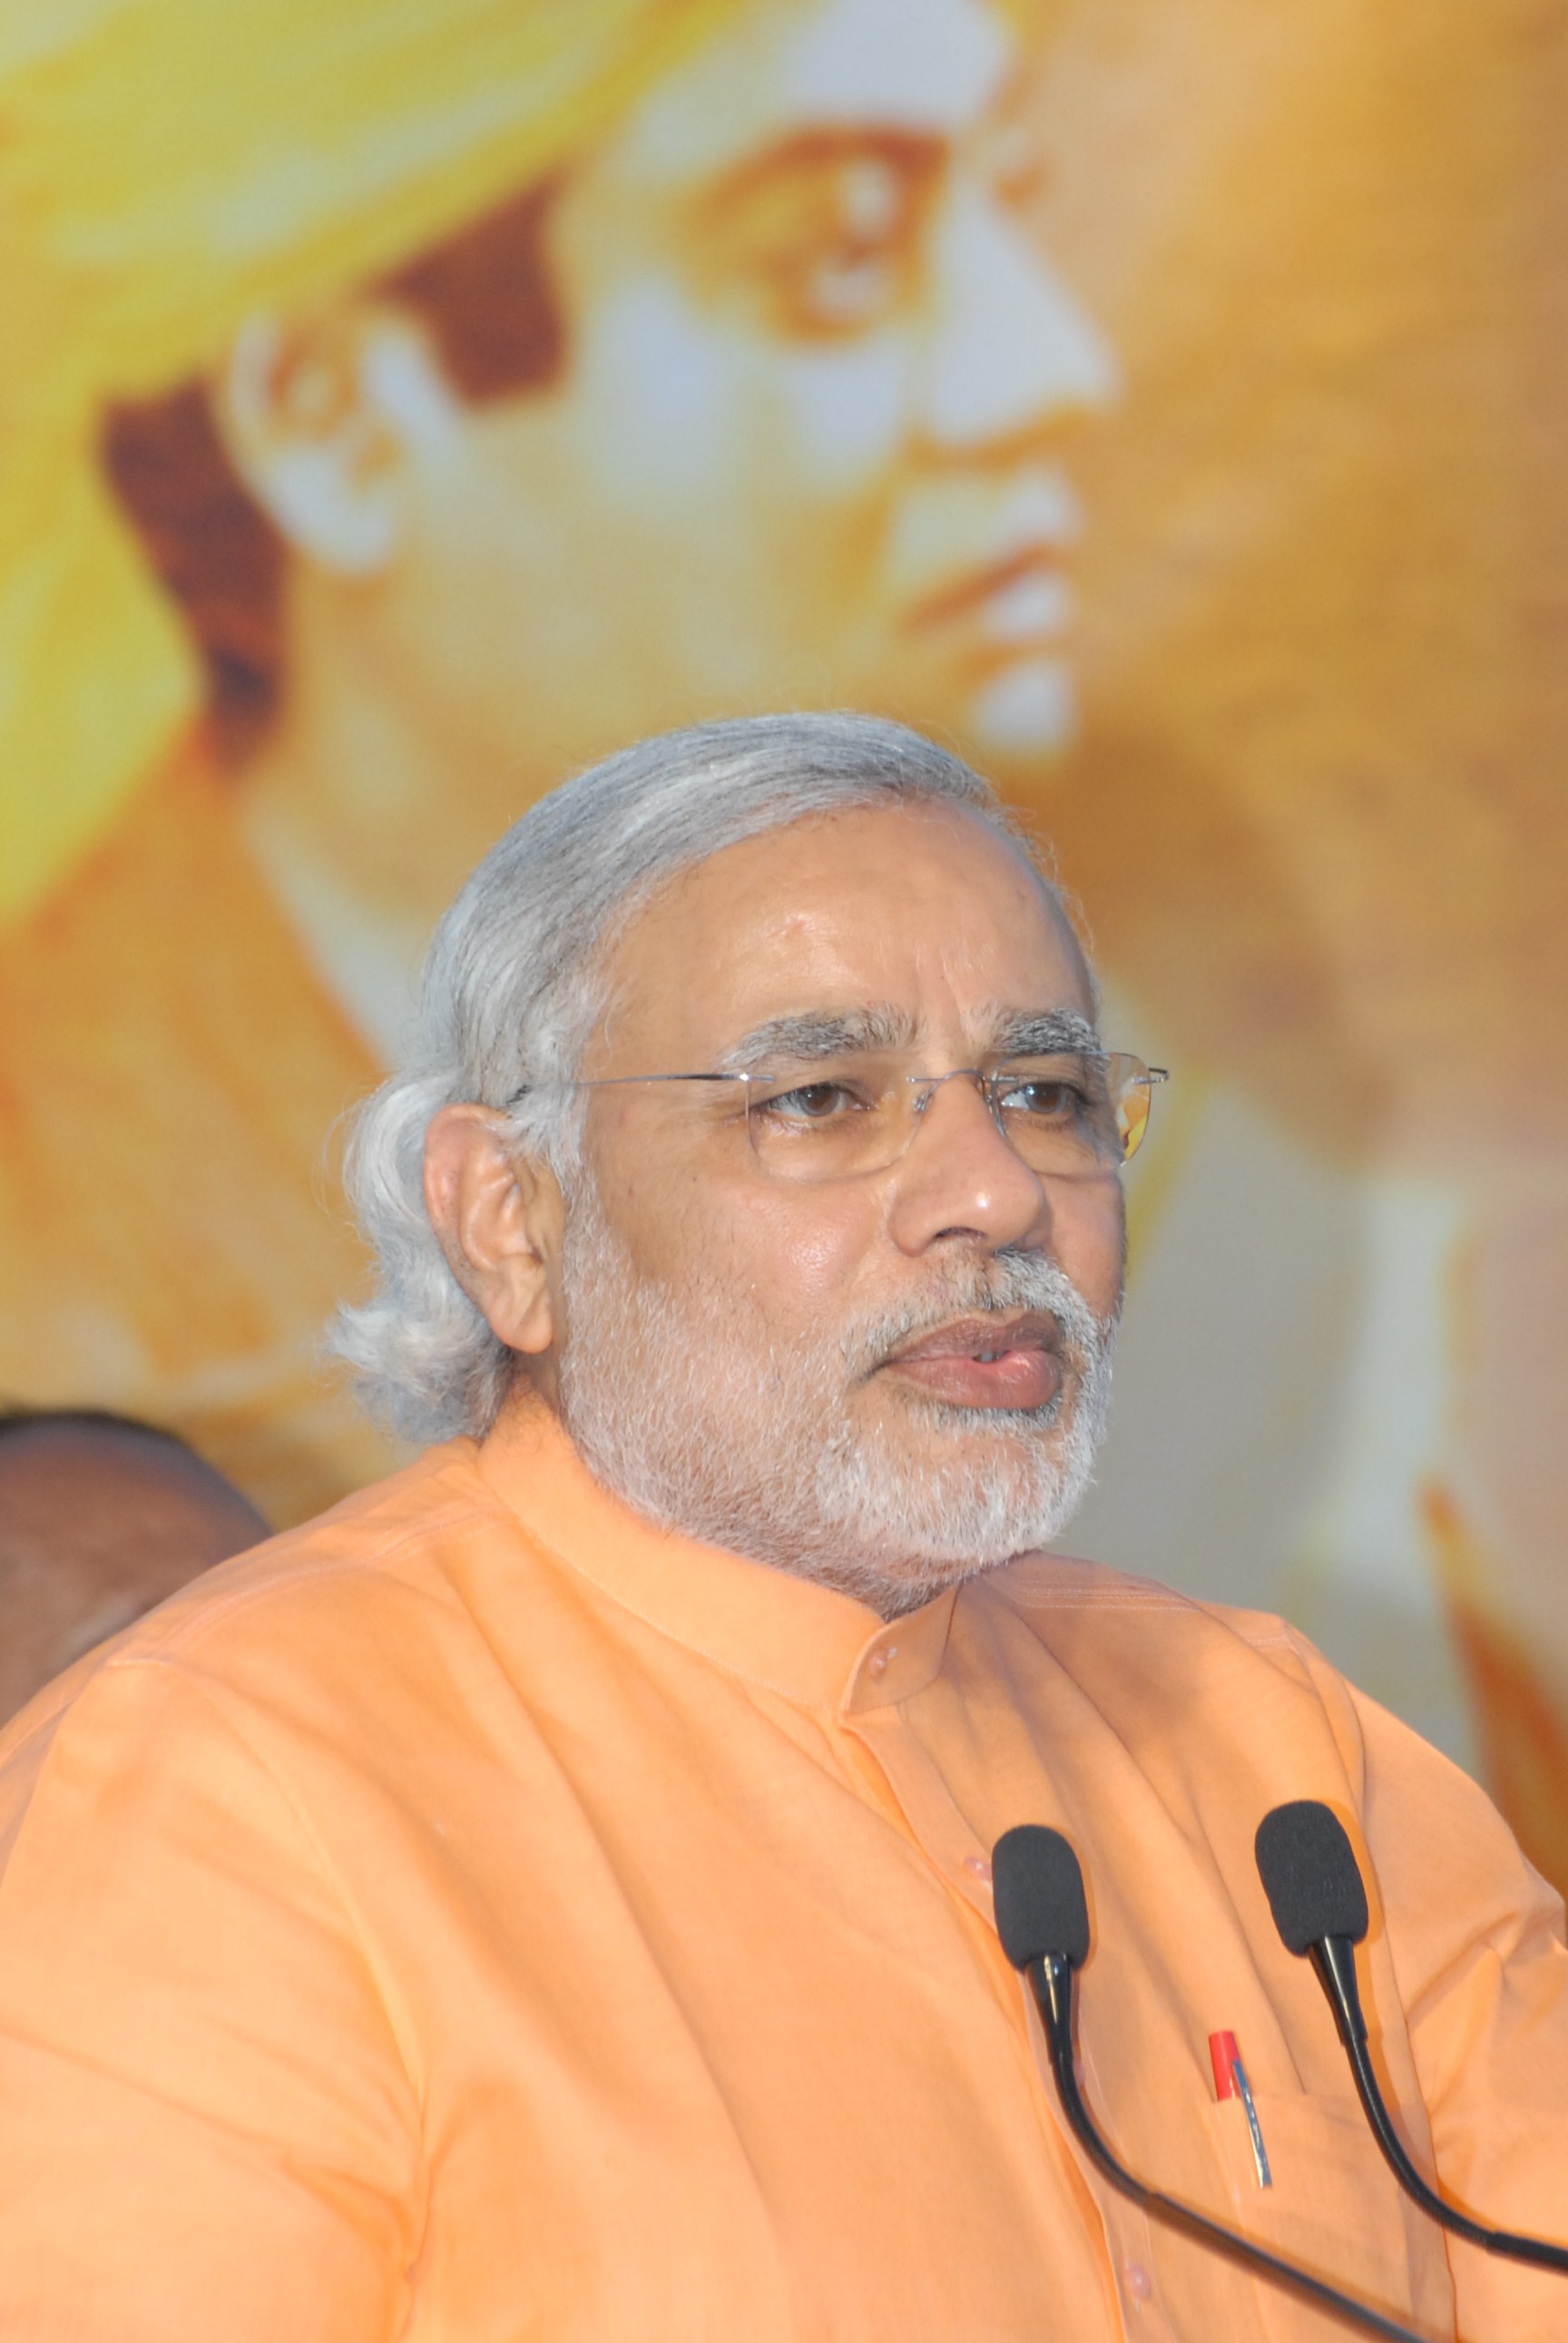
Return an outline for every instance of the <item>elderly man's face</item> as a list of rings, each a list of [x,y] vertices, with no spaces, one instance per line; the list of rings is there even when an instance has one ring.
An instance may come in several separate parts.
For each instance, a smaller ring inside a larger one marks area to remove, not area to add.
[[[938,1090],[898,1161],[847,1178],[801,1182],[769,1170],[731,1089],[680,1084],[599,1089],[590,1094],[584,1177],[570,1199],[558,1308],[558,1394],[567,1426],[599,1475],[654,1517],[837,1584],[890,1612],[1052,1534],[1082,1481],[1103,1401],[1104,1351],[1120,1299],[1123,1211],[1114,1171],[1040,1178],[1011,1150],[973,1083],[960,1080]],[[584,1072],[596,1078],[724,1069],[779,1021],[869,1020],[905,1037],[910,1065],[933,1074],[983,1062],[1018,1019],[1092,1016],[1080,953],[1031,870],[1006,842],[961,809],[850,810],[723,850],[672,884],[630,928],[611,964],[611,1006]]]
[[[399,628],[407,665],[485,773],[521,753],[559,769],[626,738],[739,705],[859,704],[884,708],[1000,755],[1053,749],[1070,729],[1069,562],[1079,523],[1067,451],[1070,427],[1111,392],[1114,366],[1099,336],[1032,237],[1022,214],[1034,144],[1013,120],[1020,61],[1008,19],[986,0],[755,0],[568,174],[551,212],[549,255],[567,326],[567,366],[552,388],[461,415],[415,497]]]

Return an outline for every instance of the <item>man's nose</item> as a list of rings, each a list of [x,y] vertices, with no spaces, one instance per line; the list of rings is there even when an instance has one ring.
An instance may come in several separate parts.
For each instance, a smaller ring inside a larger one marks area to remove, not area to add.
[[[950,1237],[992,1248],[1044,1242],[1051,1219],[1046,1186],[1010,1147],[974,1081],[957,1075],[932,1089],[907,1150],[895,1167],[896,1188],[890,1225],[894,1242],[913,1256]]]
[[[1021,224],[985,186],[962,174],[952,184],[934,240],[935,306],[920,388],[921,425],[927,440],[942,452],[961,453],[1106,407],[1119,394],[1121,375],[1112,348]]]

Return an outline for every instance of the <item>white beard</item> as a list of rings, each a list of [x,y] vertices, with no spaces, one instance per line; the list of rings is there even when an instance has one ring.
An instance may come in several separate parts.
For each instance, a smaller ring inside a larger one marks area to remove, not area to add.
[[[928,1271],[916,1301],[859,1322],[811,1332],[781,1354],[717,1276],[695,1278],[678,1292],[639,1276],[585,1177],[568,1212],[562,1265],[568,1328],[561,1350],[560,1411],[566,1429],[596,1480],[648,1522],[837,1588],[890,1616],[915,1607],[957,1582],[1056,1539],[1089,1488],[1108,1410],[1114,1320],[1101,1322],[1060,1270],[1040,1252],[1002,1252]],[[854,1418],[853,1393],[891,1353],[960,1316],[1020,1310],[1050,1313],[1059,1325],[1063,1388],[1047,1407],[1028,1411],[972,1410],[899,1393],[916,1433],[914,1463]]]

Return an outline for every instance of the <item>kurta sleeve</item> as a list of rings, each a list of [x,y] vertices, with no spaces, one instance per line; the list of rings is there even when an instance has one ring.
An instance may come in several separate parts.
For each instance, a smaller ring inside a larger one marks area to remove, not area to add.
[[[1568,2243],[1568,1961],[1562,1900],[1533,1869],[1490,1801],[1468,1777],[1378,1705],[1356,1697],[1366,1756],[1364,1820],[1442,2190],[1463,2209],[1488,2224]],[[1535,2343],[1568,2334],[1568,2277],[1533,2273],[1450,2238],[1461,2334]]]
[[[140,1654],[102,1664],[65,1711],[15,1745],[0,1776],[0,2336],[20,2343],[377,2343],[402,2331],[421,2212],[418,2107],[386,1998],[310,1825],[247,1740],[244,1718],[176,1661]]]

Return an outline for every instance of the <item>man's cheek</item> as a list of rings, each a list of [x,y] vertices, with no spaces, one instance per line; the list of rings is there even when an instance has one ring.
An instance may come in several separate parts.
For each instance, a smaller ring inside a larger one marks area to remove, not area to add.
[[[693,509],[702,510],[718,478],[742,466],[746,361],[734,332],[696,309],[675,278],[649,273],[623,282],[604,295],[582,339],[576,417],[580,476],[588,490],[630,520],[652,521],[678,511],[689,524]]]
[[[853,1304],[857,1269],[865,1248],[853,1222],[821,1207],[830,1191],[765,1186],[759,1182],[748,1211],[739,1215],[732,1230],[731,1259],[736,1275],[772,1317],[814,1326],[841,1317]]]
[[[857,498],[879,488],[901,452],[909,429],[910,354],[906,336],[885,330],[827,350],[779,350],[771,368],[773,397],[759,407],[773,407],[779,426],[787,427],[790,469],[802,485],[818,495]]]
[[[1105,1319],[1116,1312],[1121,1296],[1125,1247],[1125,1204],[1119,1182],[1104,1182],[1085,1190],[1060,1203],[1054,1220],[1051,1246],[1052,1255],[1099,1318]]]

